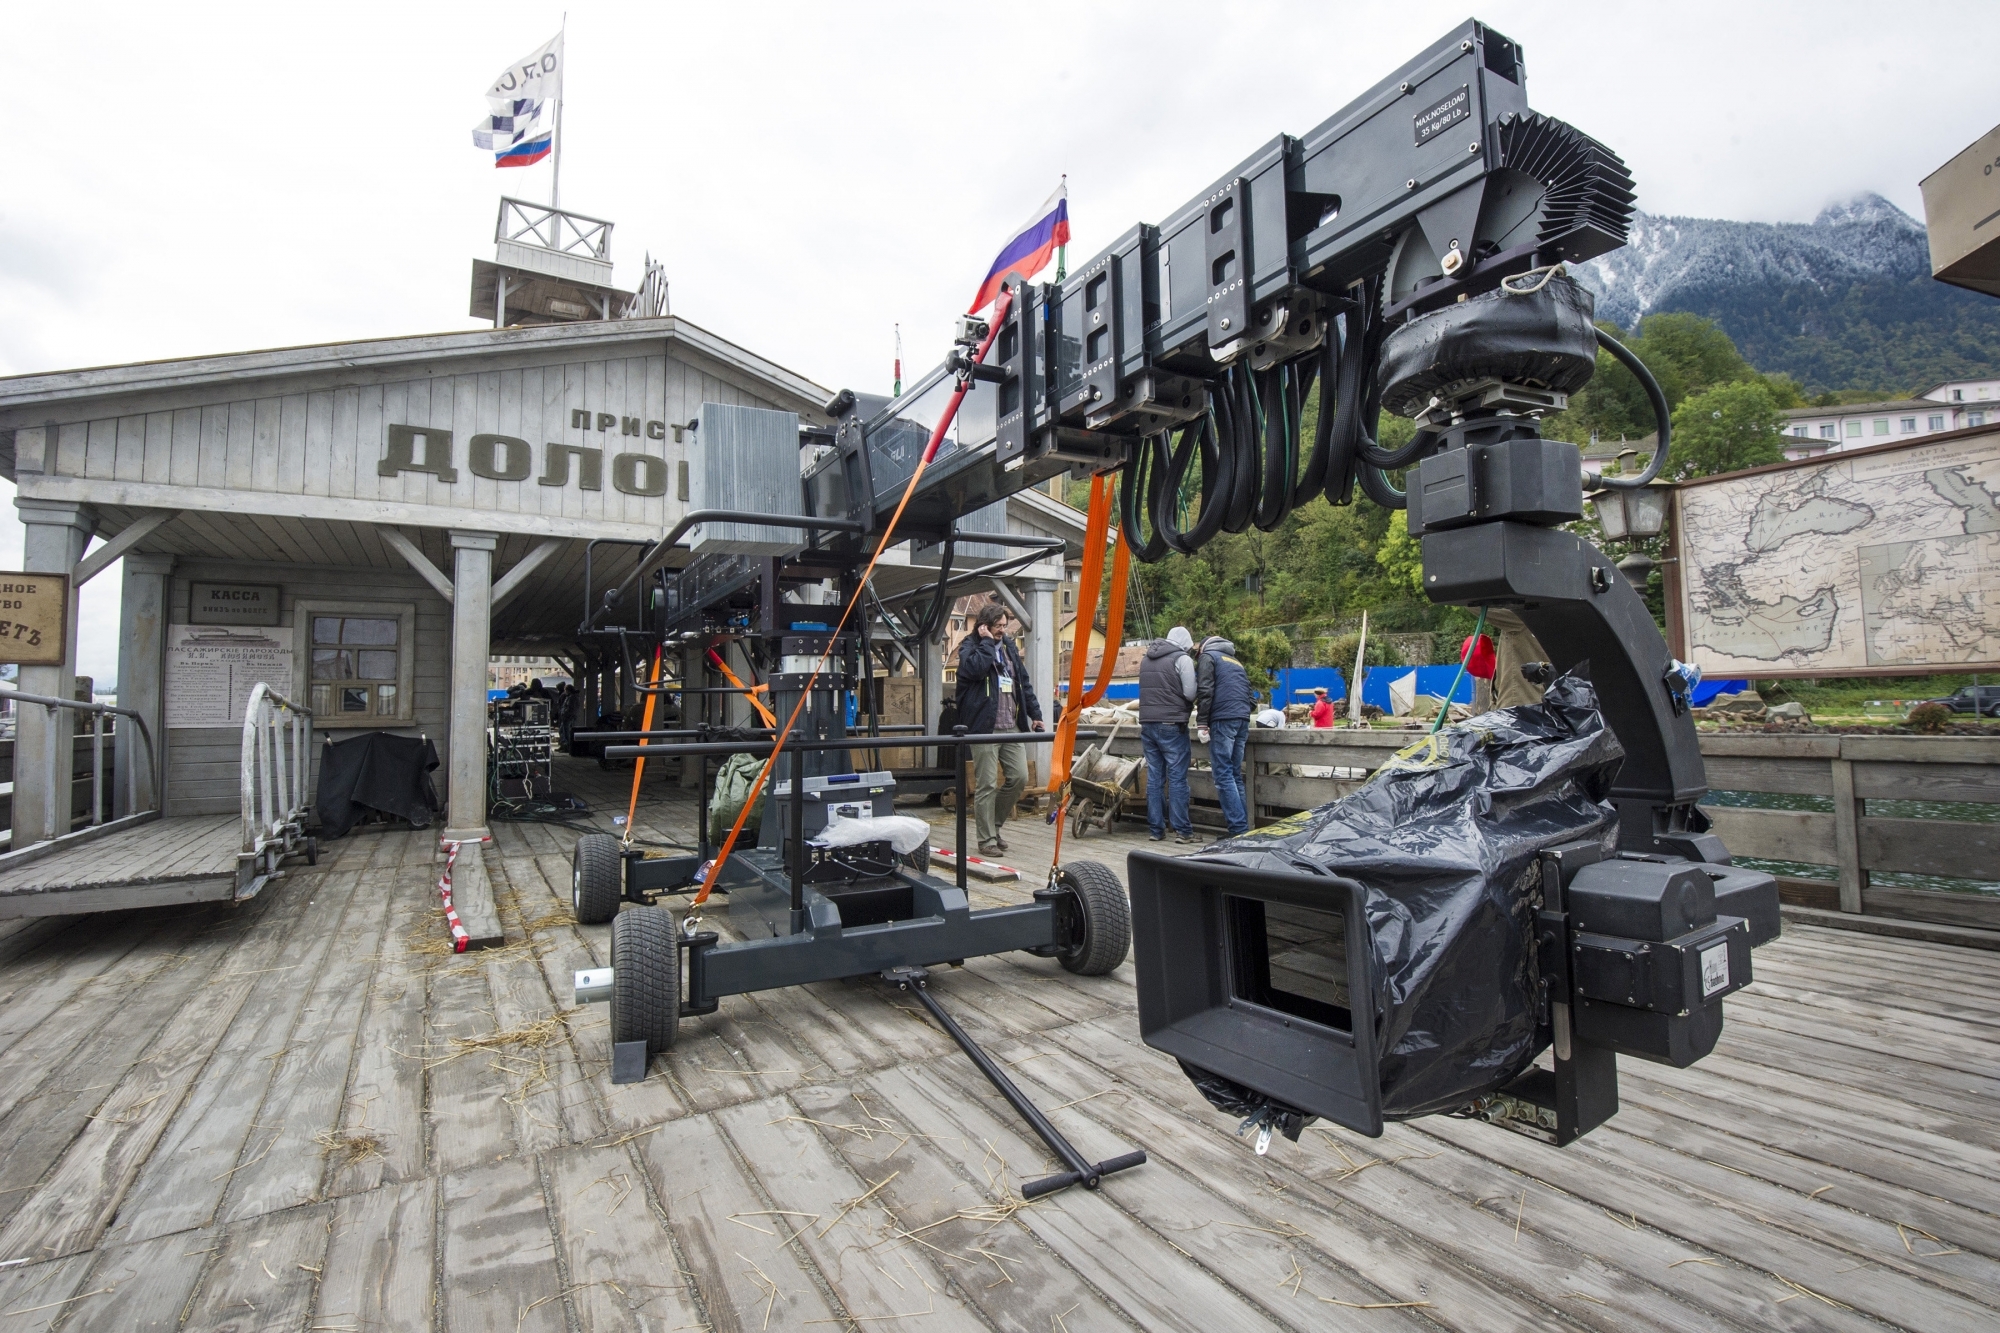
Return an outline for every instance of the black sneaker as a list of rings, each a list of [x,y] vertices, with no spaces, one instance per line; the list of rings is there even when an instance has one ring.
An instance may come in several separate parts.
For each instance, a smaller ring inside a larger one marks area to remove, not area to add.
[[[1160,833],[1149,833],[1149,840],[1155,842],[1160,842],[1164,840],[1164,834]]]
[[[1198,836],[1192,833],[1185,834],[1176,834],[1174,840],[1177,845],[1188,845],[1197,844],[1201,841]]]

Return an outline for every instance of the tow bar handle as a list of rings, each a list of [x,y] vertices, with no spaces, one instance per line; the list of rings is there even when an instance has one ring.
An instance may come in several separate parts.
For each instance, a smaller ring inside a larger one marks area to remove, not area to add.
[[[883,979],[913,994],[935,1021],[944,1029],[1068,1170],[1023,1184],[1021,1192],[1024,1199],[1037,1198],[1077,1184],[1093,1190],[1099,1187],[1101,1177],[1144,1164],[1148,1159],[1143,1149],[1095,1164],[1088,1162],[993,1060],[950,1017],[927,990],[928,970],[918,967],[896,967],[883,972]]]

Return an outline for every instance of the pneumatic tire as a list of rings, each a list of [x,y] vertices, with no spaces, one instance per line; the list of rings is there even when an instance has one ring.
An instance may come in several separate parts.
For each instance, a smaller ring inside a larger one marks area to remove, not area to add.
[[[592,833],[579,837],[573,852],[573,881],[572,900],[575,919],[581,924],[600,924],[613,920],[618,914],[623,895],[623,869],[619,841],[609,835]]]
[[[649,1057],[671,1049],[676,1039],[680,1006],[679,949],[672,914],[665,908],[641,907],[617,915],[612,928],[611,958],[614,971],[611,1002],[611,1026],[613,1042],[645,1041]]]
[[[1122,884],[1112,870],[1100,863],[1085,860],[1068,862],[1057,871],[1057,886],[1072,894],[1082,929],[1076,942],[1056,955],[1063,968],[1083,977],[1109,974],[1125,960],[1130,950],[1132,933],[1129,899]]]

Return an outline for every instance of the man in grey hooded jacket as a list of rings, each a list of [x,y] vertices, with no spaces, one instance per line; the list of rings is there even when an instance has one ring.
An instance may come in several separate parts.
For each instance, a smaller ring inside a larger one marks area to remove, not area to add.
[[[1150,644],[1140,664],[1139,712],[1141,744],[1147,763],[1147,799],[1149,834],[1154,841],[1162,840],[1169,823],[1179,844],[1195,842],[1189,811],[1188,770],[1191,755],[1187,722],[1197,696],[1195,665],[1190,653],[1193,638],[1185,627],[1175,626],[1165,639]]]
[[[1248,832],[1250,827],[1243,773],[1250,719],[1256,702],[1244,665],[1238,660],[1234,643],[1220,634],[1206,637],[1197,651],[1197,717],[1202,739],[1208,745],[1213,777],[1228,833],[1232,836]]]

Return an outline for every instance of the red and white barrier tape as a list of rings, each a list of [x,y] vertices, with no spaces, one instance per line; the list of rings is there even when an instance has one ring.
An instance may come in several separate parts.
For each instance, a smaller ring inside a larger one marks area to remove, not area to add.
[[[492,841],[488,836],[477,839],[459,840],[441,840],[440,845],[447,853],[447,859],[437,885],[443,902],[446,920],[453,938],[453,952],[462,953],[469,947],[470,938],[452,903],[452,871],[461,849],[467,842],[480,843]]]

